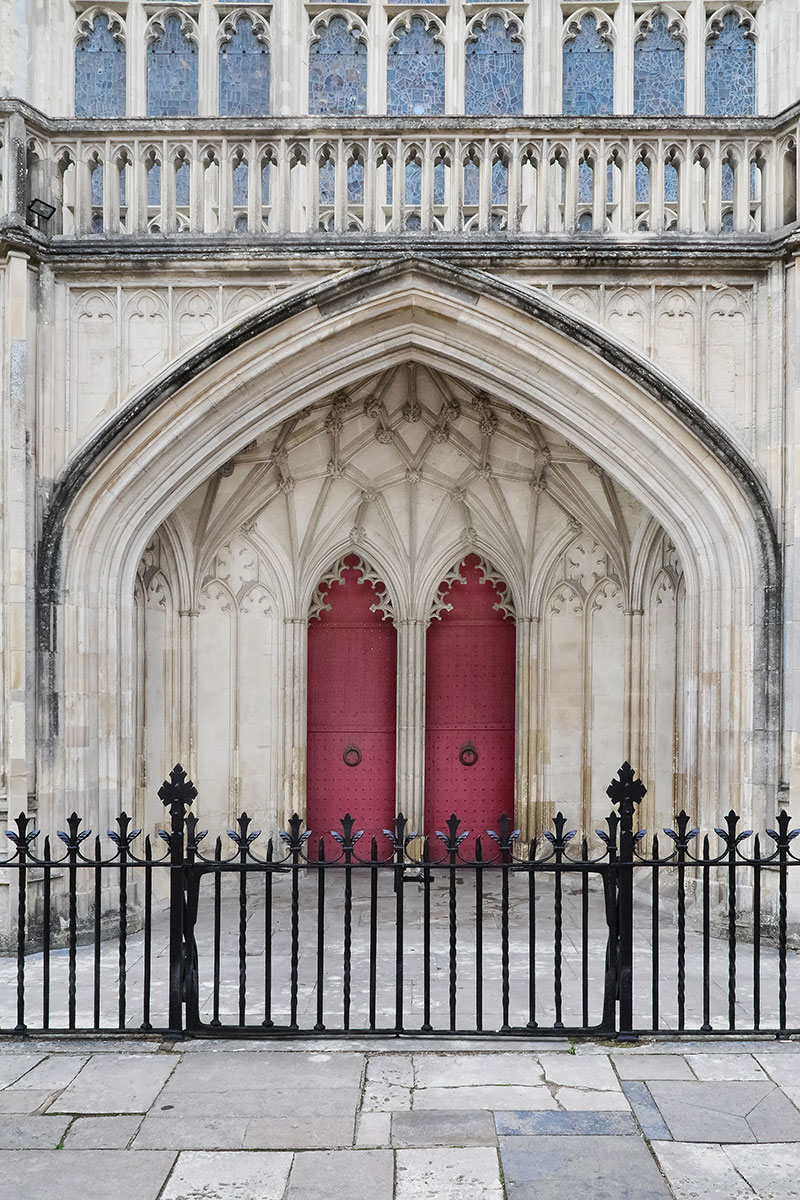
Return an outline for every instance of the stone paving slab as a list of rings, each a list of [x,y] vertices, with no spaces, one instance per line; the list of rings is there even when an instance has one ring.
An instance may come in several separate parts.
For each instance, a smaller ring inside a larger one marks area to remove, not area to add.
[[[621,1084],[644,1136],[649,1139],[671,1140],[672,1136],[645,1082],[638,1080],[626,1080]]]
[[[690,1142],[747,1143],[761,1141],[800,1141],[800,1114],[776,1086],[766,1080],[762,1082],[742,1081],[708,1082],[654,1081],[649,1084],[649,1090],[675,1140]]]
[[[66,1088],[78,1074],[88,1061],[88,1056],[56,1053],[48,1056],[10,1085],[9,1090],[25,1090],[30,1089],[50,1092]]]
[[[52,1150],[59,1145],[70,1122],[69,1117],[57,1116],[40,1116],[33,1118],[11,1114],[0,1119],[0,1150],[11,1150],[43,1149]]]
[[[415,1110],[433,1109],[478,1109],[495,1110],[524,1108],[541,1110],[557,1108],[556,1103],[547,1087],[529,1087],[476,1085],[469,1087],[434,1088],[416,1089],[412,1103]]]
[[[345,1197],[349,1200],[392,1200],[394,1188],[394,1157],[391,1150],[345,1150],[301,1152],[295,1155],[285,1200],[330,1200],[334,1197]],[[262,1200],[258,1193],[254,1193],[253,1200]]]
[[[393,1114],[391,1121],[391,1143],[394,1147],[405,1148],[433,1146],[460,1146],[495,1145],[496,1133],[491,1111],[465,1111],[457,1110],[443,1111],[429,1110]]]
[[[787,1146],[783,1144],[763,1144],[759,1146],[738,1145],[725,1147],[725,1154],[738,1172],[751,1187],[760,1200],[798,1200],[800,1196],[800,1146]]]
[[[111,1059],[90,1059],[51,1107],[52,1112],[91,1113],[147,1112],[175,1067],[175,1061],[168,1056],[115,1054]]]
[[[70,1125],[64,1141],[64,1147],[68,1149],[126,1149],[136,1134],[143,1118],[137,1114],[127,1115],[78,1117]]]
[[[500,1150],[508,1200],[563,1200],[570,1196],[587,1195],[593,1200],[670,1200],[670,1192],[646,1144],[637,1138],[609,1136],[544,1136],[500,1138]]]
[[[396,1200],[505,1200],[496,1149],[485,1147],[467,1147],[465,1148],[401,1149],[396,1152]]]
[[[271,1153],[199,1152],[186,1151],[180,1154],[160,1200],[212,1200],[271,1200],[282,1200],[292,1165],[292,1155]]]
[[[752,1200],[756,1194],[737,1171],[723,1147],[718,1145],[699,1143],[684,1143],[653,1141],[652,1148],[676,1200]]]
[[[156,1200],[176,1158],[173,1152],[97,1151],[90,1155],[84,1150],[64,1150],[58,1152],[57,1162],[41,1153],[26,1151],[0,1153],[0,1200],[86,1200],[138,1200]]]
[[[534,1135],[557,1136],[607,1136],[636,1135],[637,1127],[631,1114],[592,1112],[552,1112],[546,1113],[522,1111],[495,1113],[495,1121],[498,1134],[508,1136],[527,1136]]]
[[[629,1051],[611,1054],[611,1060],[620,1080],[655,1080],[684,1079],[691,1080],[697,1077],[693,1072],[687,1060],[677,1054],[651,1054],[647,1053],[634,1055]]]

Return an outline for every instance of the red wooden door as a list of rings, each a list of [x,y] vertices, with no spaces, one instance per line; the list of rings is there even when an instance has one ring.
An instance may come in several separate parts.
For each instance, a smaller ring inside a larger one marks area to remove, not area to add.
[[[446,831],[444,823],[453,811],[462,821],[459,832],[471,831],[470,844],[474,836],[496,826],[501,812],[513,818],[514,771],[516,629],[514,619],[494,607],[503,597],[503,590],[485,580],[476,555],[470,555],[462,562],[459,572],[464,582],[451,585],[445,599],[453,608],[430,622],[426,644],[426,719],[425,796],[426,832],[433,837],[435,830]],[[483,835],[484,853],[488,858],[491,848]]]
[[[309,622],[308,643],[307,828],[311,830],[314,856],[320,834],[326,838],[326,858],[338,851],[329,831],[341,832],[340,819],[348,810],[365,833],[356,851],[363,857],[369,857],[371,835],[379,834],[379,853],[384,854],[389,847],[381,831],[392,828],[395,809],[396,710],[396,631],[391,621],[370,610],[379,597],[371,583],[361,582],[357,556],[350,555],[338,581],[330,585],[324,602],[331,607]]]

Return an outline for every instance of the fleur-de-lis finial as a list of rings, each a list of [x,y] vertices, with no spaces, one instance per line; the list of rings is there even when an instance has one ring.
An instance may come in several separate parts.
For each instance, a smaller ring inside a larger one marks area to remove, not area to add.
[[[576,830],[568,831],[566,829],[567,819],[560,811],[551,819],[555,830],[554,834],[544,830],[544,837],[552,845],[554,850],[558,852],[562,852],[566,850],[568,844],[576,835]]]
[[[32,843],[39,833],[39,829],[28,830],[28,826],[33,823],[33,819],[29,817],[21,812],[15,820],[16,830],[7,830],[6,835],[9,840],[16,845],[19,850],[27,851]]]
[[[449,854],[455,854],[461,845],[469,835],[469,830],[459,834],[458,829],[461,823],[460,819],[453,813],[446,821],[447,833],[437,830],[435,831],[436,835],[444,845]]]
[[[691,817],[683,809],[675,818],[676,830],[664,829],[664,833],[675,843],[675,848],[680,851],[684,851],[688,850],[690,843],[699,835],[699,829],[695,828],[689,829]]]
[[[57,831],[57,835],[65,844],[69,852],[77,852],[81,844],[91,833],[90,829],[80,831],[80,827],[82,820],[74,810],[67,819],[68,832],[62,831]]]
[[[107,831],[109,838],[121,849],[129,851],[131,844],[141,833],[140,829],[130,829],[131,819],[124,811],[117,818],[118,831],[110,830]]]
[[[237,830],[227,830],[227,834],[240,850],[246,850],[260,835],[260,830],[248,832],[252,821],[246,812],[243,812],[237,819]]]
[[[487,830],[489,837],[498,844],[499,848],[502,852],[510,852],[514,843],[519,837],[521,832],[520,829],[512,829],[512,821],[506,813],[502,813],[498,819],[498,831]]]
[[[777,830],[771,829],[766,830],[767,834],[775,841],[778,851],[787,850],[791,842],[800,835],[800,830],[790,830],[789,828],[792,818],[785,810],[781,810],[776,818]]]
[[[334,839],[342,848],[346,855],[351,854],[354,849],[356,844],[363,836],[364,830],[354,831],[355,820],[348,811],[341,820],[342,832],[331,830],[331,835]]]
[[[311,836],[311,829],[301,833],[303,821],[299,814],[294,813],[288,821],[289,831],[279,831],[279,836],[291,852],[301,852],[305,843]]]

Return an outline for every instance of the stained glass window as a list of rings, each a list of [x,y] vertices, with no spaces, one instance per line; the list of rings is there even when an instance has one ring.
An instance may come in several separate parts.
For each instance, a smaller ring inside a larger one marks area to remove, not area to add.
[[[91,32],[77,43],[75,49],[75,115],[79,117],[105,117],[124,116],[126,109],[126,49],[124,43],[113,36],[109,26],[109,16],[99,13],[94,20]]]
[[[197,43],[188,38],[181,27],[181,19],[176,15],[170,15],[164,22],[163,33],[147,46],[147,116],[160,116],[196,115],[198,103],[198,72]]]
[[[241,160],[234,168],[232,172],[233,190],[233,203],[235,207],[246,207],[248,203],[249,183],[249,167],[247,161]]]
[[[678,204],[678,184],[679,182],[678,171],[675,165],[667,163],[664,168],[664,198],[666,203],[671,204]]]
[[[579,163],[578,168],[578,194],[577,198],[579,204],[591,204],[593,201],[594,179],[594,173],[592,165],[585,160]]]
[[[670,29],[670,22],[666,14],[659,10],[652,16],[652,22],[634,46],[634,113],[649,115],[674,115],[683,113],[685,80],[684,45],[676,31]]]
[[[438,114],[444,112],[445,94],[445,58],[443,45],[436,40],[437,28],[432,22],[427,28],[423,17],[413,17],[406,28],[403,24],[397,27],[387,55],[387,111],[389,115],[415,115]]]
[[[503,17],[494,13],[485,21],[485,27],[480,24],[473,26],[472,39],[466,45],[465,78],[465,112],[469,115],[514,115],[523,111],[523,45],[515,34],[514,23],[507,25]]]
[[[562,82],[562,110],[565,115],[593,115],[613,112],[614,84],[614,55],[612,43],[598,32],[596,18],[591,14],[585,14],[581,21],[579,32],[564,43],[562,58],[563,63]]]
[[[705,55],[705,110],[707,115],[744,115],[755,113],[755,42],[737,13],[730,11],[723,16],[721,29],[707,41]]]
[[[367,48],[355,29],[349,29],[346,18],[337,16],[331,19],[327,25],[318,30],[318,37],[311,44],[309,56],[309,109],[310,113],[335,114],[366,113],[367,97]]]
[[[219,113],[224,116],[268,114],[270,107],[270,55],[268,45],[256,36],[252,22],[246,15],[238,19],[233,36],[219,46]]]

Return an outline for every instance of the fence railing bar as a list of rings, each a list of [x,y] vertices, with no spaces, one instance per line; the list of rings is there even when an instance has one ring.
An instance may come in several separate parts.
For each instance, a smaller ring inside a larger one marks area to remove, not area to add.
[[[272,924],[273,902],[273,870],[266,869],[264,876],[264,1018],[261,1026],[268,1029],[273,1027],[272,1010]],[[215,990],[218,997],[219,977],[219,948],[217,944],[215,962]],[[269,838],[266,860],[268,864],[273,861],[273,841]],[[219,860],[221,851],[216,855]]]
[[[659,916],[660,894],[660,878],[657,864],[659,847],[658,836],[654,835],[651,852],[651,856],[653,863],[651,885],[651,1019],[653,1028],[658,1030],[660,1018],[659,974],[660,968],[660,925]]]
[[[702,869],[702,945],[703,965],[702,969],[703,977],[703,1021],[702,1030],[709,1033],[712,1027],[710,1021],[710,957],[711,947],[710,924],[710,868],[708,861],[710,856],[709,837],[705,835],[703,845],[703,857],[705,864]]]
[[[141,1029],[147,1031],[152,1029],[151,1018],[152,956],[152,846],[149,835],[145,839],[144,896],[143,965],[143,984],[142,1017]]]
[[[370,871],[370,902],[369,935],[369,1030],[375,1030],[376,1024],[377,975],[377,916],[378,882],[379,870],[377,864],[378,854],[376,837],[371,838]]]
[[[46,864],[43,873],[43,959],[42,982],[42,1030],[49,1030],[50,1020],[50,959],[51,937],[51,866]],[[49,864],[52,855],[49,835],[44,842],[44,860]]]
[[[483,1028],[483,911],[484,873],[482,863],[482,843],[480,836],[476,838],[475,850],[477,865],[475,871],[475,989],[476,1029],[480,1032]],[[429,954],[429,945],[430,939],[428,935],[425,955]]]
[[[753,975],[753,1022],[756,1029],[760,1028],[761,1004],[761,867],[758,861],[761,856],[759,835],[756,835],[754,842],[753,893],[753,957],[752,961]]]
[[[315,1031],[321,1032],[325,1030],[324,1017],[324,981],[325,959],[325,891],[326,879],[324,838],[320,836],[319,845],[319,866],[317,872],[317,933],[316,1018]]]
[[[101,975],[102,951],[101,947],[102,897],[102,849],[99,835],[95,839],[94,852],[95,856],[94,881],[94,937],[93,960],[93,1000],[94,1022],[95,1026],[100,1027],[101,1005]]]

